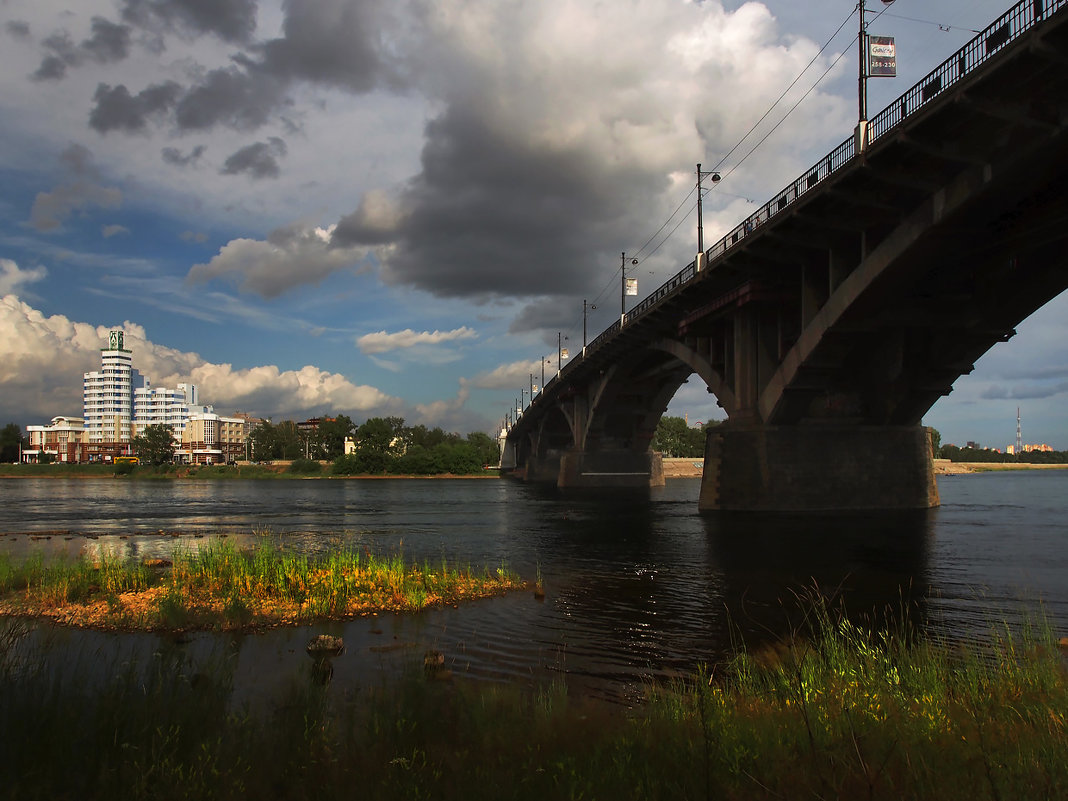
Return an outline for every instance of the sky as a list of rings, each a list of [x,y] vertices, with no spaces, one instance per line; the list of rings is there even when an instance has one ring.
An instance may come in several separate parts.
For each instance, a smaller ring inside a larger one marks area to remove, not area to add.
[[[692,190],[697,162],[725,176],[704,198],[705,242],[713,242],[850,135],[856,120],[856,7],[847,0],[704,0],[0,0],[0,423],[41,424],[58,414],[81,416],[81,373],[98,368],[108,329],[123,327],[136,367],[158,387],[191,381],[220,414],[243,411],[277,420],[343,413],[358,421],[387,414],[456,432],[495,431],[510,408],[556,370],[558,342],[573,352],[582,349],[584,299],[590,340],[619,317],[621,252],[638,259],[639,300],[690,262],[697,247]],[[992,349],[924,418],[950,443],[1012,444],[1020,406],[1025,440],[1068,450],[1068,296],[1059,297],[1019,326],[1017,337]],[[900,77],[869,81],[871,117],[1008,8],[1007,0],[868,0],[869,33],[896,36]],[[723,416],[696,377],[681,388],[667,411],[693,423]]]

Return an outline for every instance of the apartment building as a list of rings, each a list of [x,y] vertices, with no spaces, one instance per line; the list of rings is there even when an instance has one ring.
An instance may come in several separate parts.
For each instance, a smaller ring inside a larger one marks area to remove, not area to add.
[[[200,464],[218,464],[244,458],[247,433],[258,420],[247,415],[233,418],[218,416],[211,405],[199,405],[198,389],[194,384],[180,383],[175,388],[155,387],[133,367],[132,352],[125,348],[124,331],[109,331],[107,347],[101,349],[101,369],[83,374],[83,418],[55,417],[48,426],[27,426],[31,447],[24,452],[25,461],[38,461],[44,453],[62,462],[110,461],[119,456],[133,455],[133,438],[150,425],[165,425],[171,428],[178,460]]]
[[[226,417],[215,414],[208,406],[202,411],[191,413],[186,421],[181,444],[176,453],[180,461],[195,464],[225,464],[245,458],[245,432],[246,420],[238,417]]]
[[[85,442],[85,427],[83,418],[57,416],[47,425],[31,425],[26,427],[30,447],[22,451],[22,461],[29,462],[56,461],[63,463],[76,463],[81,461]]]
[[[108,347],[101,349],[101,370],[83,374],[83,416],[85,428],[85,459],[89,461],[106,460],[131,453],[134,390],[144,385],[144,379],[132,365],[132,352],[124,348],[124,331],[114,330],[109,333]]]
[[[181,442],[188,417],[194,411],[199,401],[197,387],[191,384],[179,383],[176,388],[152,387],[146,377],[143,386],[135,389],[133,408],[134,412],[133,431],[134,436],[150,425],[168,425],[172,430],[176,444]]]

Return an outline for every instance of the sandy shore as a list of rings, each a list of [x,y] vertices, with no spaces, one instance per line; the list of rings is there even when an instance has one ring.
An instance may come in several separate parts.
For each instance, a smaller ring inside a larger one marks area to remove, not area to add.
[[[956,475],[980,472],[1014,470],[1068,469],[1068,464],[993,463],[979,462],[952,462],[947,459],[934,459],[934,471],[936,475]],[[703,473],[703,458],[672,458],[664,457],[663,466],[665,478],[700,478]]]
[[[703,458],[685,458],[663,457],[663,468],[665,478],[700,478],[703,474]]]
[[[1068,464],[1042,464],[1020,463],[972,462],[952,462],[947,459],[934,459],[934,474],[960,474],[982,472],[1014,470],[1053,469],[1068,469]]]

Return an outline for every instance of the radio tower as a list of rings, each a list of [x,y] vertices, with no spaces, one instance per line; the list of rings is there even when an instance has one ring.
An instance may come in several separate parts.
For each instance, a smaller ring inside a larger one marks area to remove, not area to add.
[[[1022,451],[1021,421],[1020,420],[1020,407],[1018,407],[1017,412],[1016,450],[1016,454],[1019,455]]]

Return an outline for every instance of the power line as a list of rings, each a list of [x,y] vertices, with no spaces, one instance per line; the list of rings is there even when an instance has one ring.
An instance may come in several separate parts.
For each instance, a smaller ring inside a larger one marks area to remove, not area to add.
[[[762,115],[730,150],[717,163],[711,172],[717,172],[722,165],[754,132],[766,119],[827,49],[856,12],[856,8],[842,22],[810,61]],[[696,185],[686,196],[675,210],[653,235],[649,237],[635,255],[643,262],[657,252],[668,240],[680,226],[685,217],[681,219],[658,245],[642,257],[649,245],[664,229],[685,205],[696,190]],[[802,100],[806,98],[811,92],[844,55],[844,51],[817,81],[772,129],[757,144],[757,148],[773,132],[777,129]],[[740,160],[727,174],[733,172],[741,162]],[[742,160],[752,154],[754,147]],[[692,204],[689,211],[694,210]]]

